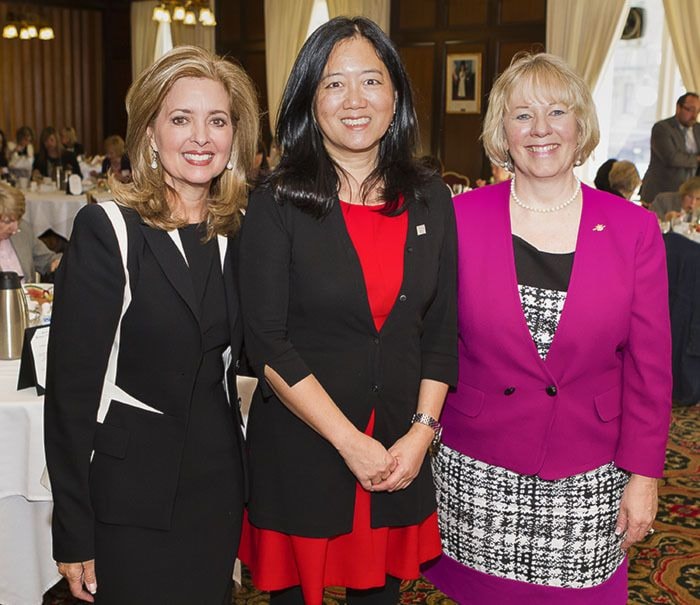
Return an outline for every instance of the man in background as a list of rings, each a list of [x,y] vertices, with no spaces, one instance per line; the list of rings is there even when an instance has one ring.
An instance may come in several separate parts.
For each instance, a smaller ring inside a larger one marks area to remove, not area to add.
[[[640,191],[640,199],[651,203],[659,192],[677,191],[682,183],[696,174],[700,157],[700,126],[696,122],[700,106],[700,98],[697,93],[688,92],[677,99],[675,116],[659,121],[653,126],[651,134],[651,160]]]

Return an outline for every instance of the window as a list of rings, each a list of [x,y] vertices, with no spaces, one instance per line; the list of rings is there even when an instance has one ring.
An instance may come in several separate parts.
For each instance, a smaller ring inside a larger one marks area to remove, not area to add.
[[[595,151],[584,179],[592,181],[598,167],[609,158],[625,159],[634,162],[642,178],[650,161],[650,135],[652,126],[656,121],[674,114],[676,99],[685,92],[665,24],[663,0],[634,0],[631,5],[645,9],[643,37],[637,39],[617,41],[610,61],[595,89],[594,96],[601,128],[601,142]]]

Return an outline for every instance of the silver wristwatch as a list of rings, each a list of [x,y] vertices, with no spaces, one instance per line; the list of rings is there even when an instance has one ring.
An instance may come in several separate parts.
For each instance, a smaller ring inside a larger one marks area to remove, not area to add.
[[[434,436],[428,451],[433,455],[435,455],[439,446],[442,432],[442,425],[434,418],[428,414],[420,413],[415,413],[412,418],[411,424],[418,423],[423,424],[434,430]]]

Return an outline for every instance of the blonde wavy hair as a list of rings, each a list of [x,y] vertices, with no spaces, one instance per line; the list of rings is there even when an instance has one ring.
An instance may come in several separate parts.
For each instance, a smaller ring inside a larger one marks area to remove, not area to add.
[[[560,57],[546,53],[533,53],[522,52],[515,55],[509,67],[498,77],[491,90],[481,138],[486,152],[491,161],[502,166],[508,166],[511,161],[508,143],[505,133],[504,118],[507,112],[514,92],[517,91],[529,100],[548,103],[556,102],[566,105],[575,115],[578,128],[578,141],[575,158],[577,164],[585,162],[597,145],[600,137],[597,117],[594,103],[589,88],[580,76]]]
[[[113,176],[108,180],[118,202],[136,210],[147,224],[157,229],[170,230],[183,226],[186,221],[174,218],[167,200],[175,191],[164,182],[162,165],[151,169],[152,152],[147,130],[153,125],[166,97],[176,81],[182,78],[200,78],[213,80],[222,84],[230,100],[230,111],[233,124],[233,139],[230,159],[233,169],[226,169],[212,181],[207,206],[207,239],[220,235],[233,235],[240,226],[241,210],[247,204],[248,180],[253,165],[258,135],[259,115],[256,91],[251,79],[241,67],[204,49],[193,46],[179,46],[164,55],[145,71],[132,83],[126,98],[128,121],[126,140],[126,151],[131,164],[132,182],[122,184]]]

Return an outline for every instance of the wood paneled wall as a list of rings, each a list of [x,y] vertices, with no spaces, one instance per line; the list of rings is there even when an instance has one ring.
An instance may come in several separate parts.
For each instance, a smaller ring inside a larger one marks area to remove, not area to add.
[[[0,80],[2,88],[0,99],[0,125],[9,139],[13,139],[18,126],[27,125],[34,129],[37,145],[40,132],[45,126],[53,126],[59,129],[65,126],[74,126],[87,151],[92,152],[100,150],[103,137],[103,76],[102,12],[98,10],[27,6],[14,3],[0,2],[0,23],[6,24],[8,12],[37,13],[53,26],[56,38],[50,41],[10,39],[0,39]]]
[[[74,126],[88,154],[102,153],[103,139],[110,134],[125,135],[127,118],[124,103],[126,92],[131,82],[130,16],[130,0],[1,0],[0,5],[0,26],[4,25],[7,12],[36,14],[50,21],[56,33],[56,40],[44,42],[40,41],[0,40],[0,126],[12,140],[17,127],[26,124],[33,128],[37,137],[44,126]]]
[[[264,4],[262,0],[251,2],[243,0],[221,0],[216,3],[217,22],[216,43],[218,54],[227,55],[237,60],[249,74],[256,85],[261,112],[261,135],[269,149],[271,138],[268,117],[265,53],[265,33]]]
[[[445,168],[465,174],[473,180],[490,176],[490,168],[479,140],[483,117],[486,110],[490,88],[497,74],[507,67],[514,54],[521,50],[544,51],[546,20],[546,0],[392,0],[391,35],[398,47],[412,81],[417,100],[417,109],[421,132],[423,152],[440,158]],[[447,67],[447,55],[453,53],[480,53],[482,58],[481,83],[481,112],[472,114],[449,114],[445,112]]]

